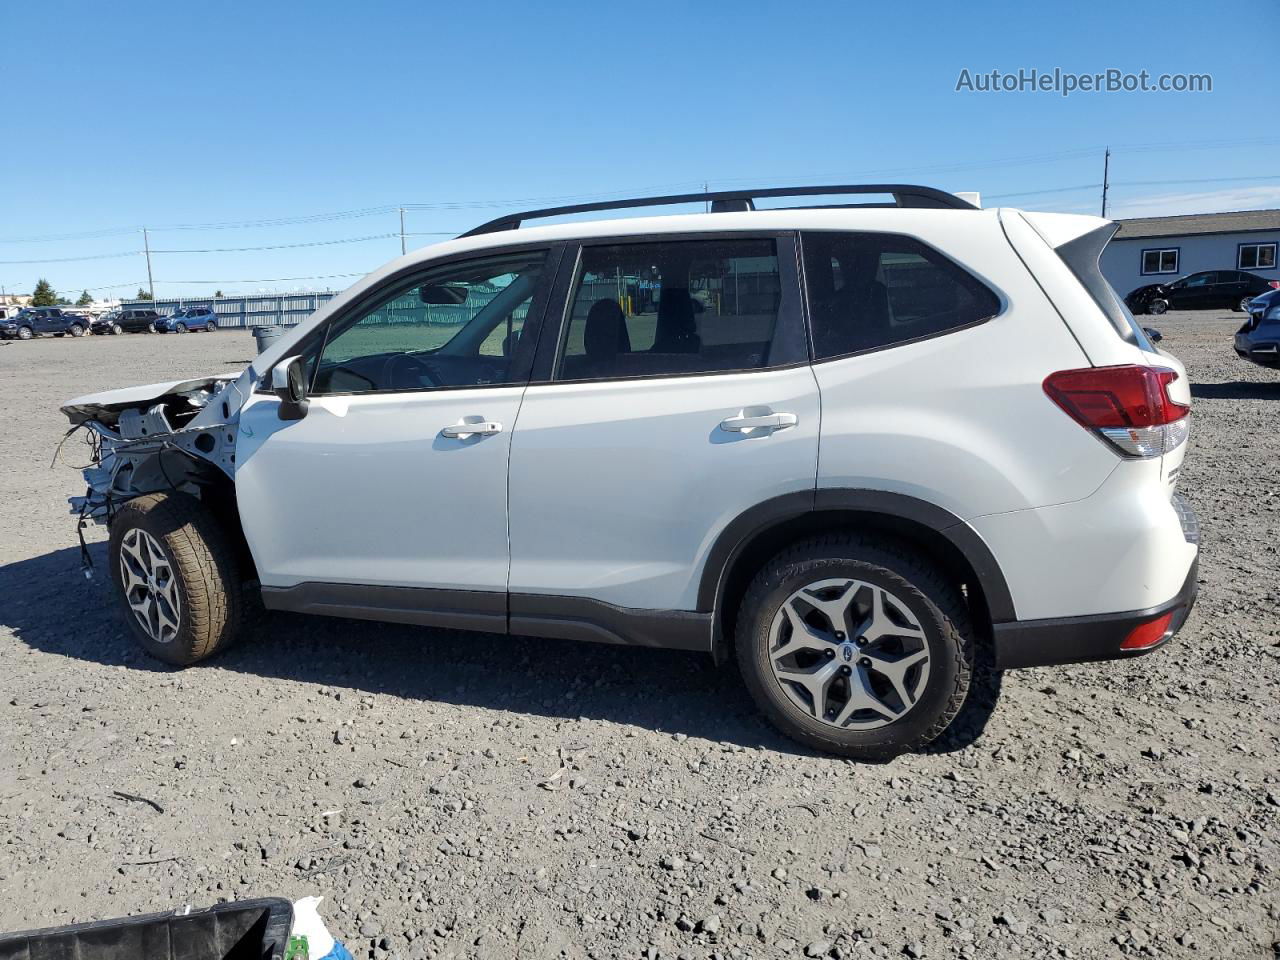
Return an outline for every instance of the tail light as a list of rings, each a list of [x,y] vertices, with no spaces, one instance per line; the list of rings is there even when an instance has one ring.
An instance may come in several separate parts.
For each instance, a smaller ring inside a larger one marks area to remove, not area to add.
[[[1268,286],[1273,289],[1280,289],[1280,280],[1268,280]]]
[[[1043,383],[1044,392],[1065,412],[1084,427],[1094,432],[1126,458],[1152,458],[1172,450],[1185,441],[1189,432],[1189,406],[1173,401],[1168,394],[1168,385],[1178,378],[1178,373],[1171,369],[1136,365],[1123,365],[1061,371],[1051,374]]]

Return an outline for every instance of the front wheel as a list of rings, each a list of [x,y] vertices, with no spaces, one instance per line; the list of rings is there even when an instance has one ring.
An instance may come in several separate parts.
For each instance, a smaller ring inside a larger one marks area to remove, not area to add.
[[[33,331],[31,327],[23,326],[19,328],[17,335],[20,340],[30,340],[33,336]]]
[[[745,595],[737,620],[736,643],[739,667],[756,704],[784,734],[815,748],[863,760],[882,760],[923,747],[943,733],[959,712],[968,692],[974,661],[974,644],[964,601],[957,587],[917,556],[893,544],[852,536],[828,536],[806,541],[778,555],[760,571]]]
[[[235,552],[213,515],[195,497],[180,493],[156,493],[129,500],[116,513],[111,523],[109,563],[125,617],[136,640],[152,657],[183,667],[206,658],[230,645],[239,630],[242,611],[241,581]]]
[[[184,334],[188,332],[187,326],[183,323],[177,323],[174,328],[174,332],[180,334]]]
[[[156,325],[153,321],[153,323],[149,323],[146,329],[146,333],[153,334],[159,332]]]
[[[1155,315],[1162,315],[1168,310],[1169,306],[1167,302],[1163,300],[1157,299],[1150,302],[1147,309],[1148,313]]]
[[[123,327],[118,323],[113,323],[110,331],[112,335],[122,335],[124,332]]]

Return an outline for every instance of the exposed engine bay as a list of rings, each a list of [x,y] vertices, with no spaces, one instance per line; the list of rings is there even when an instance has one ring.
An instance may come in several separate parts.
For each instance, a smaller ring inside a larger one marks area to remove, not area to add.
[[[70,498],[71,511],[83,525],[87,522],[107,523],[115,504],[146,493],[177,489],[200,497],[203,489],[234,477],[238,412],[252,387],[254,375],[251,367],[244,372],[116,390],[77,398],[61,408],[73,425],[68,437],[80,430],[87,431],[86,441],[91,450],[90,463],[82,470],[88,487],[84,496]]]

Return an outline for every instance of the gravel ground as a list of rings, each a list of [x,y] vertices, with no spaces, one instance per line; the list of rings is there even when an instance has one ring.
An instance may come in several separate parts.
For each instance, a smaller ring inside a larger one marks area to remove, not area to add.
[[[261,637],[204,666],[178,673],[135,654],[102,580],[85,581],[64,497],[82,492],[77,472],[48,464],[64,426],[58,403],[82,392],[217,370],[253,354],[248,334],[66,339],[0,345],[0,440],[6,480],[0,515],[0,929],[9,930],[256,896],[324,894],[323,915],[357,957],[1115,957],[1271,957],[1280,928],[1277,661],[1280,657],[1277,568],[1280,377],[1236,359],[1229,344],[1240,315],[1204,313],[1158,317],[1168,347],[1188,364],[1197,401],[1193,445],[1181,485],[1205,526],[1201,601],[1175,645],[1140,661],[1008,673],[993,713],[980,704],[942,748],[874,767],[807,753],[779,737],[758,717],[731,671],[717,673],[692,655],[272,615]],[[92,554],[103,565],[102,532],[91,532]]]

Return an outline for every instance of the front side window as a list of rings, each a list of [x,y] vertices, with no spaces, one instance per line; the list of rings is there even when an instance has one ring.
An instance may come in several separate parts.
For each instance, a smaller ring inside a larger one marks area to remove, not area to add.
[[[825,359],[884,347],[931,336],[986,320],[1000,312],[1000,299],[974,277],[936,251],[911,238],[889,234],[817,232],[802,235],[806,290],[808,294],[815,357]]]
[[[805,361],[803,330],[798,311],[798,290],[779,258],[779,241],[772,239],[710,239],[584,247],[575,283],[557,380],[584,380],[686,375],[775,367]]]
[[[1277,243],[1266,243],[1264,244],[1240,244],[1238,255],[1238,268],[1242,270],[1273,269],[1277,266]]]
[[[417,275],[379,298],[374,305],[338,321],[328,332],[318,359],[308,361],[314,394],[388,392],[503,385],[524,380],[515,362],[526,320],[540,287],[547,251],[532,251],[449,265]]]
[[[1174,274],[1178,272],[1179,266],[1179,251],[1176,247],[1166,249],[1150,249],[1142,251],[1142,275]]]

